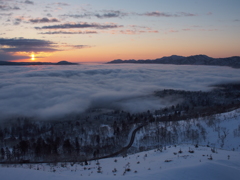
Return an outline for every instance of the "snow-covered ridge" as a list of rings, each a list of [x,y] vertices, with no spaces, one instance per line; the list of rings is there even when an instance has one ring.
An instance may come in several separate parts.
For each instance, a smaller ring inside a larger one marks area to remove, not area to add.
[[[236,68],[240,68],[240,57],[238,56],[229,57],[225,58],[215,58],[209,57],[205,55],[197,55],[185,57],[181,56],[173,55],[172,56],[159,58],[154,60],[133,60],[135,59],[127,60],[123,60],[119,59],[108,62],[109,64],[124,63],[132,63],[151,64],[166,64],[185,65],[205,65],[224,66],[228,66]]]

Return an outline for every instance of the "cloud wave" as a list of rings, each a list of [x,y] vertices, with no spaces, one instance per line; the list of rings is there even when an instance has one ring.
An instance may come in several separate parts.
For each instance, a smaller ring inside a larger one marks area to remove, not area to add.
[[[174,99],[171,103],[168,99],[160,99],[152,95],[154,91],[172,88],[172,89],[199,90],[208,90],[210,84],[221,83],[240,80],[240,76],[239,69],[234,69],[227,67],[189,66],[165,65],[89,65],[67,66],[36,66],[14,67],[0,67],[1,80],[0,83],[0,112],[2,119],[13,116],[28,116],[43,119],[57,119],[72,113],[79,113],[94,108],[117,109],[128,111],[134,113],[158,109],[167,105],[178,103],[178,99]]]

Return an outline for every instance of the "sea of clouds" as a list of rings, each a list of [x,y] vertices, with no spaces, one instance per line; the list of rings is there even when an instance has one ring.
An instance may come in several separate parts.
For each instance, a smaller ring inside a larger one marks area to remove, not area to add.
[[[175,65],[123,64],[119,65],[101,64],[81,64],[83,65],[63,66],[0,66],[0,108],[1,120],[13,116],[27,116],[45,119],[58,118],[73,113],[79,113],[84,112],[89,109],[99,108],[124,110],[133,113],[157,109],[176,103],[181,99],[160,99],[154,96],[154,91],[165,89],[176,89],[197,91],[201,90],[205,91],[210,90],[209,85],[220,83],[239,81],[240,77],[240,69],[235,69],[228,67],[206,66],[193,66],[187,65],[181,66]]]

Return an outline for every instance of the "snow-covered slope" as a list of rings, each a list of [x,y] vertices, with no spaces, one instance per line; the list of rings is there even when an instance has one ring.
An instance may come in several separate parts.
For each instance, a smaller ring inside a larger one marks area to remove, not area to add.
[[[240,122],[239,109],[231,112],[218,115],[218,118],[201,120],[203,124],[200,125],[204,127],[204,123],[209,125],[205,126],[207,132],[206,139],[210,146],[202,145],[197,146],[185,143],[176,145],[168,145],[161,150],[162,151],[155,149],[122,157],[111,158],[88,162],[88,164],[82,163],[66,163],[44,164],[2,165],[0,169],[0,174],[1,180],[23,180],[27,179],[32,180],[40,180],[44,179],[59,180],[63,180],[68,179],[72,180],[79,179],[89,179],[93,180],[98,179],[122,179],[126,180],[137,179],[152,179],[175,180],[181,179],[188,180],[200,180],[204,179],[219,180],[238,180],[240,176],[240,152],[239,148],[240,142],[238,127],[240,126]],[[224,135],[224,145],[221,149],[221,140],[219,141]],[[190,121],[193,127],[196,126],[194,119]],[[179,122],[183,127],[185,122]],[[140,134],[138,134],[137,138],[140,138]]]
[[[200,147],[196,148],[191,145],[180,145],[176,146],[170,146],[162,152],[154,150],[143,152],[125,157],[112,158],[89,162],[89,165],[84,165],[69,163],[59,163],[55,165],[42,164],[34,165],[12,165],[9,167],[4,167],[0,168],[1,180],[23,180],[27,179],[32,180],[40,180],[44,179],[59,180],[72,179],[70,180],[81,179],[122,179],[126,180],[135,179],[163,179],[167,180],[174,179],[196,180],[209,179],[225,180],[227,179],[238,180],[240,176],[240,152],[236,151],[217,150],[217,153],[213,153],[210,147]],[[195,152],[193,153],[188,153],[189,148]],[[181,148],[182,153],[178,153]],[[212,156],[212,160],[208,159]]]
[[[143,149],[148,149],[145,147],[154,147],[163,146],[171,144],[175,144],[186,143],[191,144],[206,145],[227,150],[231,150],[240,151],[240,109],[238,109],[233,111],[225,113],[204,117],[199,118],[180,121],[164,122],[154,122],[150,123],[139,131],[136,135],[134,143],[132,149],[134,152],[134,148],[138,150],[142,148]],[[166,138],[161,138],[164,136]],[[160,137],[160,139],[157,138]]]

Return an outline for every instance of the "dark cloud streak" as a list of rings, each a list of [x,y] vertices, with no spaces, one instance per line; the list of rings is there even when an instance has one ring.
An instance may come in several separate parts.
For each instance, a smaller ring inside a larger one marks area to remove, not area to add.
[[[54,18],[44,18],[46,17],[42,18],[29,19],[29,22],[34,23],[49,23],[60,22],[58,19]]]
[[[76,32],[66,31],[51,31],[47,32],[42,32],[38,34],[46,34],[50,35],[59,34],[65,34],[69,35],[74,34],[97,34],[97,31],[80,31]]]
[[[174,14],[162,12],[154,11],[156,12],[148,12],[143,14],[139,14],[139,15],[144,16],[159,17],[189,17],[196,16],[198,15],[190,13],[182,12]]]
[[[94,16],[98,17],[96,18],[102,18],[100,19],[105,18],[112,18],[123,17],[128,15],[128,13],[126,13],[119,11],[115,11],[111,10],[113,11],[108,11],[103,14],[95,14]]]
[[[26,46],[30,47],[35,46],[48,46],[54,43],[51,43],[53,42],[42,40],[36,39],[32,39],[16,38],[8,39],[4,38],[0,38],[0,45],[15,46]]]
[[[27,4],[33,5],[34,3],[34,2],[29,0],[25,0],[24,3]]]
[[[61,15],[64,17],[80,18],[87,18],[96,17],[101,19],[108,18],[115,18],[127,16],[130,14],[120,11],[108,10],[104,10],[103,13],[92,13],[90,12],[82,14],[77,14],[73,15],[69,14]]]
[[[114,23],[107,24],[91,23],[84,22],[82,23],[68,23],[56,25],[49,26],[37,27],[34,28],[39,30],[42,29],[65,29],[82,28],[87,28],[104,29],[109,29],[123,27],[122,25],[112,24]]]
[[[89,12],[82,14],[66,14],[62,15],[63,17],[80,18],[87,18],[96,17],[100,19],[109,18],[119,18],[127,16],[140,16],[157,17],[186,17],[197,16],[196,14],[184,12],[174,13],[176,14],[170,13],[156,11],[143,13],[138,13],[134,12],[128,13],[122,11],[116,10],[103,10],[103,12],[101,13],[97,13]]]
[[[53,47],[54,43],[50,41],[35,39],[14,38],[11,39],[1,38],[0,39],[0,48],[2,45],[2,51],[7,52],[33,52],[31,51],[38,52],[50,52],[59,51]],[[5,47],[6,46],[8,47]]]

